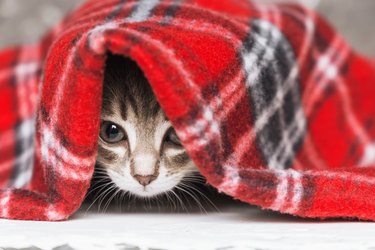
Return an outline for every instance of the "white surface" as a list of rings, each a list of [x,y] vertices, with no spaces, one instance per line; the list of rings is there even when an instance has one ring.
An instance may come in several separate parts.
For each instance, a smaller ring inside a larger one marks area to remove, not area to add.
[[[365,222],[329,221],[323,222],[312,220],[305,220],[264,211],[248,206],[237,208],[225,208],[226,212],[201,214],[145,213],[114,213],[102,214],[91,212],[85,215],[84,211],[80,212],[68,221],[64,222],[41,222],[0,220],[0,247],[29,247],[33,245],[43,249],[49,249],[66,244],[75,249],[138,249],[124,246],[136,246],[140,249],[174,249],[183,250],[202,249],[206,250],[215,249],[262,249],[272,250],[277,249],[320,249],[352,249],[375,249],[375,223]]]

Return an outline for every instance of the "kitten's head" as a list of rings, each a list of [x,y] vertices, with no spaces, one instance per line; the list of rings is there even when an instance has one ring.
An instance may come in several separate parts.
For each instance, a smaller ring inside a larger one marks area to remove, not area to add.
[[[97,164],[101,171],[105,171],[113,183],[119,188],[141,197],[149,197],[164,193],[172,189],[181,182],[181,180],[197,171],[196,168],[187,154],[169,121],[160,107],[147,81],[139,67],[131,60],[111,55],[107,61],[104,83],[100,134]]]

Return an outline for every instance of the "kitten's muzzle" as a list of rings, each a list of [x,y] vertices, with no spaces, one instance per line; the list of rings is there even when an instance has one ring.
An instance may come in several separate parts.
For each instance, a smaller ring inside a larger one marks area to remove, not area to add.
[[[134,179],[140,183],[141,185],[145,187],[155,180],[159,175],[159,160],[157,154],[153,154],[149,153],[150,154],[141,154],[137,155],[133,158],[131,160],[130,166],[131,172],[130,172]]]
[[[146,175],[148,176],[138,175],[138,174],[133,176],[141,185],[146,186],[148,185],[157,178],[157,175]]]

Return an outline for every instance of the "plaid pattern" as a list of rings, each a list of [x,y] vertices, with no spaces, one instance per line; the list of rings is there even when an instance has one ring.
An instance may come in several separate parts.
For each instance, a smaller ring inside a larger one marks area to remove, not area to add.
[[[375,100],[375,63],[354,53],[340,36],[314,12],[294,4],[258,4],[244,0],[114,0],[96,1],[92,0],[72,13],[36,45],[15,47],[0,53],[0,217],[9,219],[64,220],[78,209],[90,184],[96,157],[104,63],[107,51],[133,58],[144,71],[161,105],[170,119],[188,152],[210,184],[237,199],[269,209],[304,217],[352,217],[375,220]]]

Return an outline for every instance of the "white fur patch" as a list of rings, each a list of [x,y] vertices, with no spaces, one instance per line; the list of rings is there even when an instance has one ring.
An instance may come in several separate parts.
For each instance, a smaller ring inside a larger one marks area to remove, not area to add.
[[[132,152],[135,148],[137,143],[137,132],[135,127],[129,122],[124,122],[124,127],[127,134],[130,147],[130,149]]]
[[[149,154],[140,154],[135,157],[134,160],[135,167],[134,168],[135,174],[144,175],[142,176],[153,175],[155,172],[156,156]]]
[[[165,121],[165,122],[158,126],[156,128],[154,136],[154,147],[156,148],[160,148],[163,142],[163,139],[167,130],[171,128],[171,123],[169,121]]]

